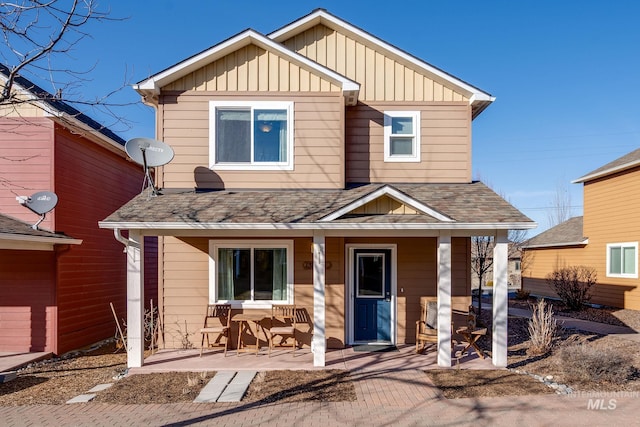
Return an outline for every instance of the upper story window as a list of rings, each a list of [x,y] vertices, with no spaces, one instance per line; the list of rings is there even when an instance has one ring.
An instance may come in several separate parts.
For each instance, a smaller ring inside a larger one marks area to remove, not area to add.
[[[629,243],[621,243],[607,244],[607,277],[638,278],[637,257],[638,242],[631,242]]]
[[[257,101],[248,102],[230,101],[210,101],[210,165],[212,169],[227,170],[293,170],[293,102],[279,102]]]
[[[384,113],[384,162],[420,162],[420,111],[388,111]]]

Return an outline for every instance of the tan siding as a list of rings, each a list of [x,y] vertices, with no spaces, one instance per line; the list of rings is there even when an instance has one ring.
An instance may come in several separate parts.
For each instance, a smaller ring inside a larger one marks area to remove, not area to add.
[[[257,91],[263,92],[272,91],[309,91],[340,92],[341,88],[326,79],[319,76],[316,71],[311,72],[273,53],[253,45],[249,45],[229,54],[224,57],[161,88],[165,91]]]
[[[415,323],[420,313],[420,297],[436,296],[437,280],[437,238],[411,238],[389,239],[375,238],[361,239],[326,238],[327,259],[326,284],[326,335],[329,348],[341,348],[345,342],[345,244],[361,244],[374,243],[397,244],[397,258],[398,262],[397,281],[398,292],[397,302],[398,343],[414,343]],[[165,237],[164,261],[165,277],[163,293],[164,297],[164,319],[166,344],[167,348],[181,348],[183,335],[187,331],[191,344],[195,343],[198,338],[195,332],[199,326],[208,298],[208,238],[182,238]],[[312,238],[295,238],[294,243],[294,293],[295,303],[300,310],[300,339],[304,346],[310,346],[313,320],[313,272],[309,265],[312,261]],[[470,277],[469,266],[469,239],[455,237],[452,241],[453,263],[452,269],[453,297],[462,308],[468,301]]]
[[[347,124],[346,132],[347,150],[346,154],[347,164],[347,182],[471,182],[471,162],[469,154],[471,147],[471,119],[468,105],[459,103],[431,104],[406,103],[402,105],[387,103],[366,105],[360,104],[355,107],[349,107],[346,114]],[[383,146],[384,142],[383,113],[390,110],[421,111],[421,163],[384,162]]]
[[[318,93],[308,96],[277,93],[262,94],[256,93],[239,95],[233,93],[219,94],[199,92],[190,92],[180,95],[167,95],[163,98],[162,115],[162,134],[160,138],[172,146],[175,152],[174,160],[162,169],[163,186],[178,188],[242,188],[340,188],[344,186],[343,148],[343,132],[344,114],[342,96],[338,94],[325,95]],[[209,171],[209,101],[214,100],[285,100],[294,102],[294,171],[262,171],[258,174],[250,171]]]
[[[282,43],[287,47],[361,84],[359,98],[360,102],[385,101],[454,101],[469,102],[464,95],[435,81],[414,66],[391,57],[386,57],[383,52],[374,52],[372,47],[322,25],[318,25]]]
[[[396,214],[415,215],[419,213],[416,210],[387,196],[383,196],[368,203],[358,208],[353,211],[354,214]]]

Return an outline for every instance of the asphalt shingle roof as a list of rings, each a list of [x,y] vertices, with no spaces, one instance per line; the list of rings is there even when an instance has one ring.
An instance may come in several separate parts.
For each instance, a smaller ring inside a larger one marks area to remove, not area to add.
[[[574,217],[556,226],[549,229],[530,239],[524,246],[526,248],[530,247],[559,246],[565,246],[571,244],[580,244],[587,238],[583,236],[583,219],[582,215],[577,217]]]
[[[41,230],[36,230],[31,227],[33,225],[3,214],[0,214],[0,235],[16,235],[36,237],[58,238],[63,239],[69,239],[70,237],[64,234]]]
[[[636,164],[640,162],[640,149],[637,149],[623,156],[608,163],[603,166],[592,171],[586,174],[582,177],[576,180],[576,182],[580,182],[591,176],[598,176],[608,171],[612,171],[612,173],[626,167],[626,165],[632,165]]]
[[[186,190],[179,192],[167,192],[156,197],[140,194],[105,219],[102,223],[179,223],[192,224],[217,223],[239,224],[252,223],[281,223],[286,224],[313,223],[385,186],[385,184],[367,184],[346,189],[326,190],[224,190],[205,192]],[[389,186],[459,223],[492,223],[533,222],[490,189],[480,182],[467,184],[394,184]],[[436,223],[440,221],[428,215],[346,215],[331,222],[334,223]]]

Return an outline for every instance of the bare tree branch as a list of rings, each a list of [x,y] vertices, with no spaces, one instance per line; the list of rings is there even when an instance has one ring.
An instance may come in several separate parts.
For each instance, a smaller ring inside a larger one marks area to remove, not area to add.
[[[92,22],[120,21],[124,19],[110,16],[110,11],[101,9],[96,0],[17,0],[13,2],[0,2],[0,28],[3,43],[0,43],[0,64],[7,68],[0,75],[0,107],[15,107],[31,101],[14,88],[21,77],[36,84],[46,86],[40,92],[41,97],[53,99],[80,106],[91,107],[112,118],[113,123],[105,125],[110,126],[116,123],[131,127],[131,122],[116,113],[116,108],[131,103],[112,102],[113,96],[128,84],[125,70],[125,82],[117,89],[109,90],[106,94],[90,99],[86,96],[82,86],[88,82],[97,62],[83,69],[70,67],[67,60],[80,43],[91,37],[90,31]],[[14,113],[20,113],[18,108],[8,109]]]

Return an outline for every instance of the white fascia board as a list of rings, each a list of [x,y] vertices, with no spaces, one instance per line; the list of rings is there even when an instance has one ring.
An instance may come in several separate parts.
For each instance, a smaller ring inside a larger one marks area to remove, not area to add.
[[[571,181],[571,183],[581,183],[619,172],[635,167],[640,165],[640,159],[638,160],[627,163],[611,168],[601,171],[597,173],[586,175],[575,180]]]
[[[467,93],[471,103],[485,101],[493,102],[496,98],[489,94],[478,89],[409,54],[358,28],[330,14],[323,10],[318,10],[268,35],[268,37],[280,43],[291,36],[321,23],[333,29],[340,28],[345,30],[354,36],[371,44],[376,45],[403,60],[459,88]]]
[[[54,245],[59,244],[79,245],[83,242],[81,239],[67,238],[56,237],[36,236],[18,234],[8,233],[0,233],[0,241],[5,242],[14,242],[37,243],[42,243]]]
[[[574,246],[587,245],[589,242],[588,238],[582,241],[568,242],[566,242],[553,244],[546,244],[532,245],[522,246],[522,249],[529,249],[544,248],[563,247]]]
[[[533,229],[537,227],[537,223],[533,222],[495,223],[396,223],[374,224],[347,224],[320,222],[308,223],[201,223],[167,222],[156,223],[152,222],[99,222],[99,227],[107,229],[166,230],[284,230],[407,230],[494,230]]]
[[[336,211],[320,219],[319,222],[327,222],[332,221],[382,196],[386,195],[394,199],[399,202],[409,206],[425,214],[444,222],[453,222],[454,220],[446,216],[419,202],[394,188],[388,186],[384,186]]]
[[[284,46],[253,30],[247,30],[217,45],[133,86],[135,90],[142,94],[150,92],[159,93],[159,88],[204,66],[240,48],[253,43],[269,51],[275,52],[306,68],[314,70],[342,88],[343,92],[359,91],[360,84],[341,75],[299,54],[288,49]]]

